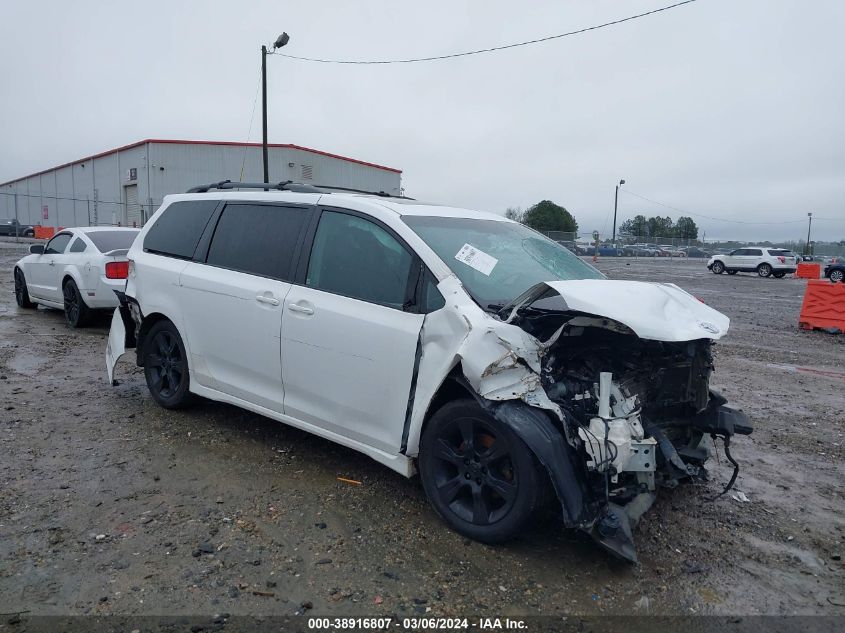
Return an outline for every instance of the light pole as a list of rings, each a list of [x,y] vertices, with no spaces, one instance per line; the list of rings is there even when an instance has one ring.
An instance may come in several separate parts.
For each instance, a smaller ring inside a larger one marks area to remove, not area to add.
[[[806,246],[805,250],[807,255],[811,255],[810,244],[810,240],[812,220],[812,212],[808,212],[808,230]]]
[[[618,193],[620,186],[624,185],[626,181],[623,179],[621,179],[616,187],[615,193],[614,212],[613,226],[612,237],[612,242],[615,246],[616,229],[617,217],[618,197]]]
[[[269,182],[268,146],[267,123],[267,86],[266,59],[268,52],[266,45],[262,45],[261,49],[262,67],[262,74],[261,78],[262,86],[262,126],[263,130],[262,143],[263,171],[263,182]],[[274,43],[270,54],[272,54],[275,50],[284,46],[288,43],[289,37],[287,33],[283,32]]]

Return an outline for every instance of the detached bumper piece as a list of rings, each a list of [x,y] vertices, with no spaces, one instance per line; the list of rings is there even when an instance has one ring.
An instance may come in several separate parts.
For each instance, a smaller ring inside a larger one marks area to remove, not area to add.
[[[595,541],[615,555],[631,562],[637,562],[636,549],[633,539],[632,532],[644,512],[652,505],[656,498],[655,493],[641,493],[623,506],[615,503],[608,503],[602,516],[597,519],[588,532]],[[753,429],[748,416],[741,411],[726,405],[726,400],[719,394],[711,392],[710,403],[705,411],[679,425],[692,427],[714,438],[721,438],[724,444],[725,456],[734,467],[734,471],[730,480],[719,496],[726,493],[733,487],[739,472],[739,466],[730,453],[730,438],[735,434],[750,435]],[[684,464],[674,447],[660,430],[648,428],[649,433],[658,440],[658,445],[667,463],[680,471],[686,467],[688,473],[692,475],[693,466]]]

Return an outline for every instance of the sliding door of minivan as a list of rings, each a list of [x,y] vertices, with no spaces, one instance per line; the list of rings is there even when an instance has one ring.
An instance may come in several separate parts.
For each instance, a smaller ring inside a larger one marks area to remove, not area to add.
[[[297,249],[311,213],[311,207],[280,204],[236,202],[225,206],[214,230],[204,261],[192,261],[182,273],[180,282],[184,292],[185,326],[195,374],[194,378],[199,383],[276,412],[283,413],[284,391],[282,381],[280,340],[282,307],[291,287],[292,269]]]
[[[304,283],[293,286],[285,301],[282,328],[282,363],[285,386],[285,414],[390,453],[398,454],[413,376],[419,335],[425,315],[409,310],[414,266],[417,260],[403,243],[384,227],[368,218],[349,212],[323,209],[313,241]]]

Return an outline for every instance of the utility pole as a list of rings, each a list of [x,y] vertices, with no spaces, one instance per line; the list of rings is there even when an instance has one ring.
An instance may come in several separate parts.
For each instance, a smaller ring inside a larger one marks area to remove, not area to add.
[[[612,243],[615,247],[616,233],[617,216],[618,198],[618,193],[620,186],[625,185],[625,181],[623,178],[616,187],[615,192],[614,213],[613,224],[612,239]]]
[[[267,113],[267,80],[266,67],[267,47],[263,44],[261,48],[262,60],[261,74],[262,90],[262,127],[263,131],[262,142],[263,170],[263,182],[269,182],[268,147],[268,143],[267,122],[268,118]]]
[[[807,255],[811,255],[810,242],[811,231],[812,219],[812,212],[808,212],[808,226],[807,241],[805,250]]]
[[[263,173],[263,182],[269,183],[268,144],[267,121],[268,123],[267,102],[267,83],[266,60],[268,52],[266,45],[262,45],[261,50],[262,63],[261,72],[262,96],[262,128],[263,132],[262,141]],[[283,32],[274,42],[271,54],[288,43],[289,37],[287,33]]]

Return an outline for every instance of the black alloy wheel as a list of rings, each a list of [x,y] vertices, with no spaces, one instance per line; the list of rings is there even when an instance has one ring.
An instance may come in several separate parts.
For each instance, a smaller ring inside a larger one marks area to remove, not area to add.
[[[147,335],[145,341],[144,365],[146,382],[153,398],[164,408],[178,408],[188,403],[190,397],[189,390],[189,376],[186,352],[181,337],[173,324],[168,321],[160,321],[153,326]]]
[[[68,280],[63,285],[63,294],[65,318],[68,324],[71,328],[80,328],[86,326],[91,318],[90,310],[84,302],[76,284],[73,280]]]
[[[546,482],[532,453],[510,428],[489,415],[474,400],[460,400],[446,405],[431,417],[421,440],[419,467],[423,485],[430,502],[441,517],[460,533],[479,541],[493,543],[514,538],[539,505]]]
[[[23,272],[17,267],[14,271],[14,285],[16,301],[19,307],[29,309],[36,308],[38,305],[31,301],[28,291]]]

